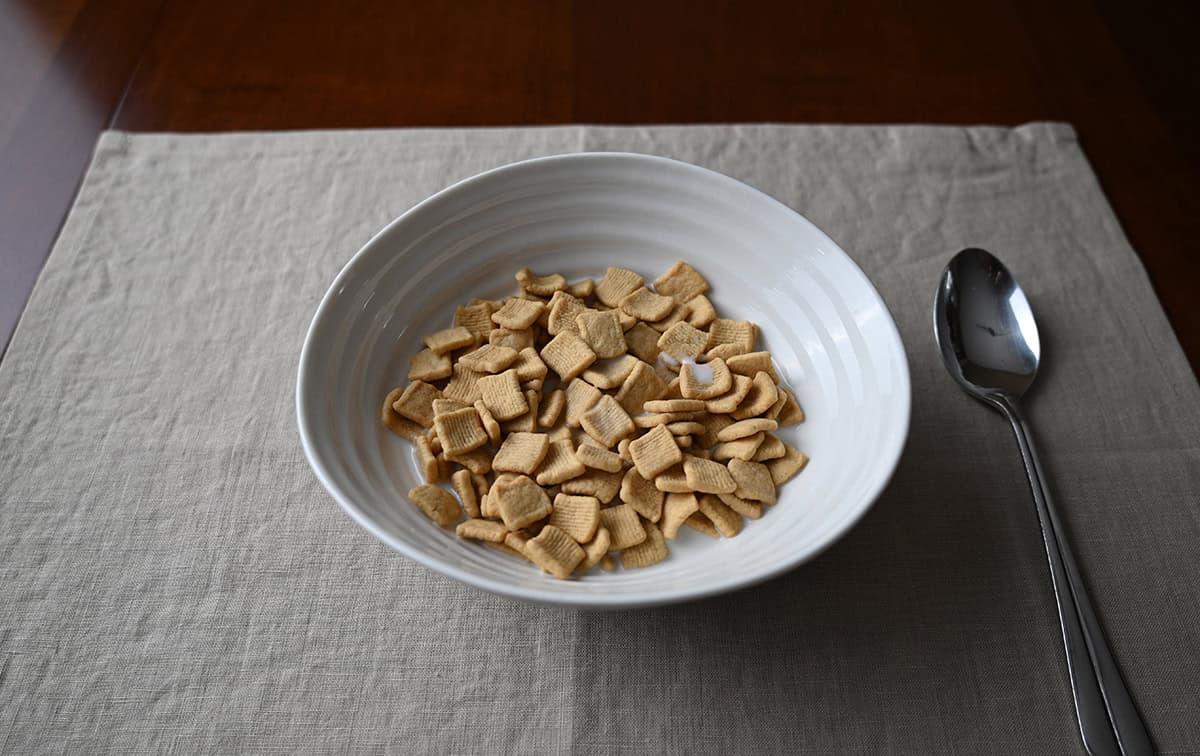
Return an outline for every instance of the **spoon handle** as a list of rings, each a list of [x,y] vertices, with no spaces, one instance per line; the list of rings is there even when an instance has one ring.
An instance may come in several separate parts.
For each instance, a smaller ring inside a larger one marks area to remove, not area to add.
[[[1065,648],[1066,657],[1082,739],[1088,752],[1096,756],[1111,754],[1129,756],[1155,753],[1149,736],[1122,678],[1107,643],[1066,538],[1065,531],[1049,494],[1028,426],[1015,401],[1003,397],[999,402],[1014,430],[1027,473],[1047,554]]]

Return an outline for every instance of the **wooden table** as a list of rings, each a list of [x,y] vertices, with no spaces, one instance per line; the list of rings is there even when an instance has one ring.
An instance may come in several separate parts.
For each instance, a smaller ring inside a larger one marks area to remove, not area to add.
[[[1147,9],[1114,0],[976,0],[972,2],[774,2],[475,0],[415,3],[392,0],[256,2],[252,0],[0,0],[0,345],[6,342],[67,211],[98,132],[105,127],[133,130],[208,131],[212,130],[590,123],[786,122],[1012,124],[1048,118],[1073,123],[1118,215],[1148,270],[1194,369],[1200,364],[1200,256],[1191,246],[1200,235],[1200,158],[1196,31],[1200,6],[1187,2]]]

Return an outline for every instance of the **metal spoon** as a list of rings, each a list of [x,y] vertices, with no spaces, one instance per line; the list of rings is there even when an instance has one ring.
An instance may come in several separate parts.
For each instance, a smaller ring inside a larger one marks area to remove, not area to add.
[[[1085,748],[1093,755],[1154,753],[1151,741],[1108,647],[1075,562],[1035,452],[1030,431],[1016,403],[1035,379],[1040,359],[1040,344],[1035,320],[1024,293],[998,259],[982,249],[964,249],[946,266],[937,291],[934,309],[936,339],[948,371],[969,395],[1003,413],[1013,427],[1027,473],[1047,554],[1079,726]]]

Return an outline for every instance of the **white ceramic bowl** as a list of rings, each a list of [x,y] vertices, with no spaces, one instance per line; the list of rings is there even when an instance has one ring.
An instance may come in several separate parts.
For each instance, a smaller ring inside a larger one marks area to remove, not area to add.
[[[389,224],[349,261],[322,300],[305,340],[298,375],[297,410],[303,448],[318,478],[350,516],[400,553],[467,584],[520,599],[586,607],[632,607],[680,601],[744,587],[795,567],[831,544],[864,514],[889,480],[906,440],[910,409],[910,380],[903,346],[887,308],[865,275],[833,241],[796,212],[738,181],[699,167],[658,157],[613,153],[586,153],[535,159],[488,171],[439,192]],[[378,410],[387,391],[406,382],[408,362],[427,333],[451,325],[455,306],[475,296],[494,298],[514,292],[516,269],[599,279],[608,265],[634,269],[651,281],[677,259],[690,261],[714,284],[710,297],[723,317],[752,320],[808,415],[805,423],[780,434],[812,458],[805,471],[781,488],[779,502],[732,539],[713,540],[684,527],[666,562],[644,569],[591,574],[568,582],[551,578],[529,564],[438,528],[404,498],[407,490],[421,482],[411,446],[382,427]]]

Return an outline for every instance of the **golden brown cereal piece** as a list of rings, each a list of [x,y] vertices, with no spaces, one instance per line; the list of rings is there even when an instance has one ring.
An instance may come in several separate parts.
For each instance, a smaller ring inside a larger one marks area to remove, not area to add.
[[[719,461],[727,461],[733,459],[751,460],[754,456],[765,438],[765,434],[760,433],[749,437],[742,438],[732,441],[719,443],[712,447],[712,459]]]
[[[578,376],[595,361],[596,355],[588,345],[578,336],[573,333],[564,331],[557,335],[543,347],[540,354],[546,365],[560,376],[562,382],[566,382]]]
[[[512,365],[517,360],[518,352],[510,347],[485,344],[475,350],[459,357],[459,363],[476,372],[492,374],[498,373]]]
[[[667,558],[669,551],[662,534],[657,525],[647,522],[644,526],[646,537],[642,542],[623,550],[621,556],[622,565],[627,568],[642,568],[661,562]]]
[[[682,394],[680,390],[680,380],[678,376],[676,376],[668,382],[666,389],[661,398],[666,400],[675,399],[682,399]]]
[[[549,525],[557,527],[569,535],[580,544],[589,542],[594,537],[600,522],[600,501],[593,496],[564,494],[560,493],[554,498],[553,511],[550,516]]]
[[[455,326],[465,327],[473,334],[475,344],[485,341],[493,327],[491,319],[493,308],[489,301],[481,301],[464,306],[457,306],[455,317]]]
[[[595,295],[598,300],[609,307],[616,308],[624,298],[644,285],[644,279],[635,272],[626,269],[611,267],[607,269],[605,277],[595,286]]]
[[[776,420],[784,407],[787,403],[787,397],[777,386],[777,400],[767,411],[763,416],[768,419]]]
[[[564,332],[569,332],[579,336],[579,328],[577,322],[577,316],[589,309],[581,300],[564,292],[556,292],[550,302],[545,325],[551,335],[557,335]]]
[[[611,544],[611,536],[606,528],[600,527],[591,541],[584,546],[585,558],[577,569],[582,572],[589,570],[595,566],[606,556]]]
[[[612,572],[616,569],[617,565],[616,559],[610,554],[607,554],[601,558],[599,565],[601,569],[607,572]]]
[[[473,473],[483,475],[491,471],[492,457],[492,452],[488,449],[483,447],[459,455],[447,456],[447,461],[456,462],[465,467]]]
[[[644,541],[646,537],[646,530],[636,511],[631,507],[624,504],[600,510],[601,526],[609,531],[611,540],[610,549],[617,550],[628,548]]]
[[[436,455],[440,454],[442,451],[442,445],[437,433],[436,428],[430,428],[426,433],[426,438],[429,443],[432,452]]]
[[[555,292],[567,288],[567,281],[561,274],[550,274],[542,276],[536,276],[526,267],[517,272],[515,277],[522,290],[538,296],[550,296]]]
[[[547,434],[522,432],[515,432],[507,436],[492,461],[492,468],[499,472],[511,472],[532,475],[546,458],[549,448],[549,440]]]
[[[571,429],[565,423],[565,419],[560,417],[560,422],[554,428],[550,429],[549,436],[551,443],[562,440],[573,441]]]
[[[609,395],[603,395],[595,405],[583,414],[580,425],[587,434],[607,448],[615,446],[619,440],[632,434],[635,428],[632,420],[623,408]]]
[[[449,527],[455,523],[461,515],[461,510],[457,501],[449,492],[435,485],[429,484],[423,484],[408,491],[408,499],[426,514],[429,518],[442,527]]]
[[[477,518],[481,516],[479,504],[479,494],[472,475],[467,469],[460,469],[451,475],[451,483],[460,499],[468,517]]]
[[[584,466],[609,472],[617,472],[623,469],[623,462],[619,454],[592,444],[582,444],[575,452],[576,457]]]
[[[616,311],[611,310],[605,311],[587,310],[576,315],[577,328],[581,337],[592,349],[598,358],[605,359],[616,357],[626,353],[627,347],[622,328]]]
[[[645,479],[634,469],[630,469],[623,476],[619,493],[620,500],[631,507],[644,518],[653,522],[658,522],[662,514],[664,493],[655,486],[654,481]]]
[[[585,558],[584,549],[564,531],[552,525],[547,525],[536,537],[529,540],[525,545],[524,554],[539,567],[546,572],[561,579],[566,579]]]
[[[754,377],[752,388],[743,402],[732,414],[735,419],[740,420],[754,417],[760,415],[769,410],[778,398],[778,393],[776,385],[765,372],[760,372]]]
[[[645,402],[651,400],[660,398],[666,390],[666,384],[649,364],[639,361],[624,382],[615,397],[618,403],[632,416],[639,414]]]
[[[589,409],[600,399],[601,391],[583,380],[576,379],[566,383],[565,393],[566,399],[566,406],[565,410],[566,424],[571,427],[579,427],[582,416]]]
[[[684,436],[703,433],[705,432],[705,425],[693,421],[679,421],[666,424],[668,431],[676,436]]]
[[[438,331],[424,338],[424,342],[429,349],[438,354],[444,354],[453,350],[474,345],[475,337],[468,328],[460,326]]]
[[[779,376],[775,369],[769,352],[763,351],[750,352],[732,356],[725,361],[733,373],[753,378],[759,372],[766,372],[775,383],[779,382]]]
[[[662,511],[661,528],[664,536],[669,539],[674,539],[683,523],[693,514],[699,511],[699,505],[695,493],[674,493],[666,494],[666,499]]]
[[[472,406],[451,412],[436,415],[434,425],[443,449],[447,455],[461,455],[485,445],[488,441],[488,437],[481,425],[478,414]]]
[[[703,366],[699,366],[686,363],[682,365],[680,376],[680,388],[684,398],[709,400],[716,398],[730,391],[733,386],[732,374],[722,359],[718,358]],[[703,381],[700,376],[700,372],[709,373]]]
[[[700,295],[686,302],[688,313],[687,318],[687,322],[694,327],[699,328],[704,328],[710,325],[716,317],[716,311],[710,300],[705,295]]]
[[[398,399],[393,402],[393,409],[402,416],[414,421],[426,428],[432,427],[434,416],[431,403],[436,399],[443,397],[443,393],[431,385],[422,381],[414,381],[407,386]]]
[[[735,344],[743,348],[743,353],[753,352],[757,336],[757,326],[751,322],[717,318],[710,324],[709,329],[711,338],[710,342],[713,346],[730,343]]]
[[[652,364],[656,362],[660,353],[658,343],[661,334],[640,321],[636,323],[626,331],[624,335],[628,351],[643,361]]]
[[[688,487],[693,491],[708,493],[731,493],[737,490],[738,486],[731,474],[729,469],[723,464],[689,455],[684,460],[683,469]]]
[[[472,406],[453,399],[440,398],[436,399],[432,402],[432,408],[435,420],[437,416],[460,410]]]
[[[682,493],[689,492],[693,490],[686,477],[681,466],[676,466],[658,475],[654,480],[655,485],[658,490],[670,493]]]
[[[676,444],[682,449],[689,449],[693,446],[694,440],[692,436],[688,435],[681,436],[676,436]],[[702,458],[709,458],[706,456]]]
[[[644,321],[658,321],[670,314],[677,304],[673,298],[656,294],[643,286],[623,298],[620,303],[620,308],[628,314]]]
[[[719,431],[733,422],[731,418],[726,415],[718,414],[710,414],[701,416],[695,419],[705,426],[705,433],[697,438],[697,443],[704,448],[711,448],[718,444],[717,437]]]
[[[498,497],[492,496],[485,494],[480,497],[479,504],[482,518],[499,519],[500,515],[499,511],[495,506],[495,502],[498,501]]]
[[[616,314],[620,325],[623,332],[627,332],[640,322],[638,319],[619,309],[613,310]]]
[[[515,371],[519,381],[530,381],[540,379],[544,379],[548,372],[547,367],[535,348],[527,347],[519,351],[517,360],[513,363],[512,367]]]
[[[589,468],[583,475],[565,481],[562,485],[562,493],[594,496],[604,504],[613,500],[619,492],[623,476],[620,472],[613,473]]]
[[[729,461],[729,472],[736,483],[736,489],[734,493],[740,498],[758,501],[774,505],[777,496],[776,487],[770,470],[765,464],[737,459]]]
[[[718,440],[724,442],[731,441],[752,436],[761,432],[776,430],[779,424],[774,420],[766,418],[752,418],[735,422],[718,432],[717,436]]]
[[[480,419],[481,424],[485,431],[491,444],[495,445],[499,445],[501,441],[501,429],[499,424],[485,404],[482,400],[477,400],[473,405]]]
[[[519,352],[534,345],[534,334],[531,329],[513,330],[502,328],[498,328],[490,331],[488,335],[488,343],[497,346],[506,346],[514,349]]]
[[[484,374],[471,370],[464,365],[455,363],[453,367],[453,376],[443,392],[445,396],[462,402],[472,404],[481,397],[478,381]]]
[[[427,438],[423,436],[418,438],[414,443],[416,449],[418,466],[426,483],[431,484],[439,482],[441,478],[441,468],[438,460]]]
[[[764,462],[783,457],[786,452],[785,444],[777,437],[769,433],[764,435],[762,442],[755,452],[751,460],[757,462]]]
[[[512,553],[523,558],[528,559],[525,552],[527,544],[530,539],[528,534],[522,531],[508,532],[503,543]]]
[[[733,375],[733,386],[729,392],[706,402],[706,407],[709,412],[715,414],[727,414],[736,411],[750,391],[753,385],[753,379],[740,375]]]
[[[546,306],[543,302],[524,299],[516,297],[510,297],[501,308],[490,316],[491,321],[502,328],[517,331],[528,329],[535,323],[544,311]]]
[[[502,421],[515,418],[529,411],[529,405],[525,394],[521,391],[516,370],[511,368],[495,376],[483,376],[477,380],[482,400],[495,419]]]
[[[643,410],[648,413],[683,413],[700,412],[705,410],[706,402],[701,399],[663,399],[646,401],[643,406]]]
[[[710,520],[702,513],[697,512],[687,518],[684,524],[689,527],[712,538],[716,539],[720,537],[720,533]]]
[[[793,477],[805,467],[809,458],[801,451],[785,444],[785,456],[766,463],[771,475],[772,480],[775,486],[779,486]]]
[[[585,279],[574,284],[570,284],[565,291],[575,297],[582,300],[593,295],[595,287],[595,283],[593,279]]]
[[[626,438],[618,442],[618,453],[624,463],[632,464],[632,457],[628,449],[632,439]]]
[[[582,378],[598,388],[603,389],[612,389],[620,387],[640,361],[631,355],[625,355],[617,359],[594,364],[582,373]]]
[[[686,262],[676,261],[666,272],[653,282],[655,290],[662,294],[670,296],[681,302],[688,301],[709,291],[709,285],[705,278],[693,267]]]
[[[717,358],[728,359],[734,356],[746,353],[748,350],[741,344],[728,343],[726,344],[719,344],[710,348],[705,356],[710,361]]]
[[[410,369],[408,375],[409,380],[416,381],[434,381],[449,377],[452,371],[450,355],[446,354],[440,355],[427,348],[416,353],[410,360]]]
[[[803,410],[793,394],[788,389],[780,388],[779,390],[786,398],[786,402],[779,414],[777,419],[781,426],[789,426],[804,422],[805,416]]]
[[[548,428],[554,425],[558,420],[561,415],[566,403],[564,391],[560,389],[556,389],[545,396],[540,408],[538,418],[538,424],[543,427]]]
[[[493,485],[488,495],[489,500],[495,499],[493,506],[498,512],[509,530],[514,530],[528,526],[550,515],[552,509],[550,500],[545,491],[527,476],[522,475],[507,479],[498,479]]]
[[[559,484],[582,475],[586,472],[586,468],[577,458],[573,450],[573,445],[570,439],[553,440],[549,445],[547,453],[537,473],[536,478],[537,484],[545,486]]]
[[[688,304],[676,301],[673,307],[665,317],[657,321],[649,323],[650,327],[660,333],[664,333],[679,322],[685,321],[688,313]]]
[[[761,518],[763,511],[763,505],[759,502],[743,499],[733,494],[718,494],[719,499],[730,508],[739,514],[745,517],[756,520]]]
[[[657,343],[658,348],[678,360],[690,359],[694,360],[705,352],[709,336],[706,332],[699,330],[685,322],[681,321],[674,324],[661,335]]]
[[[419,424],[402,416],[394,409],[393,405],[403,394],[403,390],[398,388],[388,393],[384,401],[381,412],[381,417],[385,426],[394,433],[414,443],[416,439],[424,433],[424,428]]]
[[[491,520],[471,518],[457,525],[456,534],[461,537],[467,539],[497,543],[503,543],[508,532],[505,526],[501,523]]]
[[[524,381],[520,384],[523,391],[531,391],[540,392],[544,386],[544,379],[532,379],[534,380]]]
[[[743,524],[742,516],[722,502],[715,494],[705,494],[699,498],[700,512],[712,523],[723,536],[729,538],[737,535]]]
[[[683,458],[674,438],[665,426],[659,425],[630,443],[630,455],[639,474],[647,480],[654,479],[664,471],[681,462]]]
[[[529,408],[527,412],[502,424],[502,428],[506,433],[519,432],[531,433],[537,431],[537,422],[539,411],[540,392],[530,389],[523,391]]]

